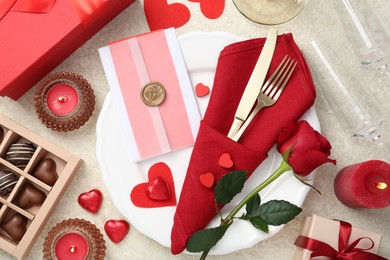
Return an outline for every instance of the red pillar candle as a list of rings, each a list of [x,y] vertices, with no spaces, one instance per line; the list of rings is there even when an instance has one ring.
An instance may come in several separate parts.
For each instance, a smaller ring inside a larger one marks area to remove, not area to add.
[[[336,177],[334,183],[334,188],[337,198],[345,205],[352,208],[384,208],[390,205],[390,164],[379,160],[372,160],[345,167],[341,170]]]
[[[71,233],[67,233],[61,236],[57,241],[55,245],[55,254],[58,260],[83,260],[87,257],[89,249],[88,243],[85,237],[77,233]]]
[[[46,100],[48,108],[55,114],[61,116],[65,116],[71,114],[77,108],[79,101],[79,97],[77,92],[74,87],[66,84],[57,84],[50,88],[47,94]]]

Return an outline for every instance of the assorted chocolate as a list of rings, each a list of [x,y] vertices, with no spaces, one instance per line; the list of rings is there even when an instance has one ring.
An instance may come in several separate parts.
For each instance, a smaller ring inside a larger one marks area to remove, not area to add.
[[[13,143],[15,144],[11,144],[7,151],[5,155],[5,159],[20,169],[24,170],[28,163],[32,157],[36,149],[36,148],[33,144],[29,143]]]
[[[16,241],[20,241],[27,230],[27,226],[28,222],[27,218],[22,215],[19,213],[15,213],[7,220],[3,223],[2,228],[12,239]]]
[[[0,195],[5,196],[7,197],[12,191],[19,179],[17,175],[9,171],[0,171]]]
[[[45,200],[46,198],[46,194],[42,191],[34,186],[34,185],[30,183],[26,183],[20,191],[16,201],[16,205],[23,209],[27,209],[32,207],[35,206],[41,206]]]
[[[58,175],[56,171],[56,164],[54,160],[50,158],[44,158],[37,166],[33,172],[32,175],[33,176],[46,184],[50,186],[53,186],[57,180],[58,179]]]

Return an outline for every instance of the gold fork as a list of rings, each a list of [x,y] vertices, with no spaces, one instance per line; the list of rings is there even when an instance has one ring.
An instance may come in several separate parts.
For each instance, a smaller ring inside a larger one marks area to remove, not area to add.
[[[297,63],[291,58],[286,55],[278,66],[273,73],[262,87],[258,96],[256,106],[238,132],[231,139],[237,142],[252,120],[258,112],[258,111],[264,107],[271,106],[276,103],[276,102],[280,96],[293,72]]]

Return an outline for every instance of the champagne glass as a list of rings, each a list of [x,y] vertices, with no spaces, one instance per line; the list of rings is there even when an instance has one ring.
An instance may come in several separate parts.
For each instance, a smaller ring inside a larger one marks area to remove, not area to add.
[[[250,20],[254,22],[266,25],[272,25],[281,24],[286,22],[292,19],[298,15],[305,7],[308,1],[309,0],[232,0],[238,10],[246,17]]]
[[[351,42],[360,58],[360,63],[364,66],[372,70],[376,71],[385,76],[386,80],[390,81],[390,70],[388,64],[389,60],[390,48],[389,46],[390,38],[385,28],[382,24],[380,20],[366,0],[331,0],[332,5],[337,14],[337,17],[340,21],[346,33],[349,37]]]
[[[385,111],[380,103],[368,90],[364,83],[358,78],[358,68],[352,68],[350,64],[346,64],[345,60],[340,53],[334,53],[331,48],[324,48],[315,41],[311,41],[311,50],[305,53],[308,62],[313,74],[317,88],[320,94],[324,96],[344,130],[350,137],[368,140],[382,151],[381,158],[388,161],[388,152],[387,147],[383,141],[382,132],[382,124],[385,118]]]

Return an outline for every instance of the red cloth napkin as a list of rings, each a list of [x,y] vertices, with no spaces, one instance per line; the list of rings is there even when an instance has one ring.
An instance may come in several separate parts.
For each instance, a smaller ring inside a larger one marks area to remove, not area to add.
[[[274,55],[269,71],[268,76],[274,71],[286,54],[295,59],[298,63],[284,91],[275,105],[263,109],[259,112],[245,131],[237,143],[226,137],[233,121],[235,112],[253,69],[265,42],[265,38],[248,40],[232,44],[224,48],[220,54],[218,62],[211,97],[204,118],[201,123],[199,131],[193,150],[174,219],[174,223],[171,235],[171,250],[173,254],[179,254],[184,250],[188,239],[192,234],[206,227],[216,214],[213,193],[213,188],[209,189],[202,185],[199,180],[200,175],[210,172],[215,175],[216,182],[225,174],[234,170],[248,170],[248,177],[267,156],[267,152],[274,146],[280,130],[287,122],[297,120],[313,105],[315,97],[315,90],[309,69],[299,49],[293,39],[292,34],[279,35]],[[218,165],[218,160],[223,153],[229,153],[235,165],[230,169],[225,169]]]

